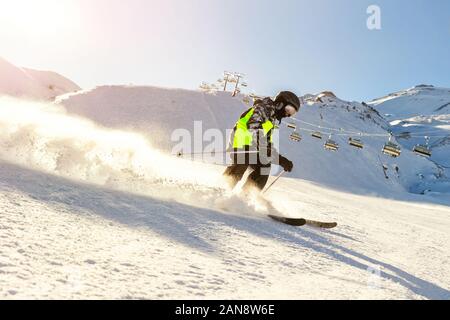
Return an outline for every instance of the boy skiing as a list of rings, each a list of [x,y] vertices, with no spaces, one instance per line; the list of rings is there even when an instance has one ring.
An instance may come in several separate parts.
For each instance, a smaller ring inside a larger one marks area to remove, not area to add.
[[[283,118],[291,117],[299,111],[301,105],[298,96],[289,91],[283,91],[278,94],[274,101],[268,97],[261,100],[256,100],[252,108],[243,113],[235,125],[233,135],[231,140],[233,149],[232,156],[233,163],[225,170],[224,175],[227,179],[230,188],[233,189],[242,178],[248,168],[254,170],[249,176],[243,188],[245,192],[255,189],[259,192],[263,190],[268,180],[272,163],[279,165],[287,172],[291,172],[293,168],[293,162],[279,154],[272,144],[273,133],[277,124],[279,124]]]

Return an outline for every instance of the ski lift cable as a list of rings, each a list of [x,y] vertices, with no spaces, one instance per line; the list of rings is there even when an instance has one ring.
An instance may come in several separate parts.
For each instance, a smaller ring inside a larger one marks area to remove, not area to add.
[[[352,135],[371,136],[381,136],[385,137],[389,135],[386,134],[373,134],[360,132],[354,131],[346,130],[342,128],[334,128],[321,126],[311,123],[301,120],[294,118],[291,119],[293,120],[302,123],[321,129],[329,130],[338,132],[342,133],[339,135]]]
[[[389,135],[385,134],[376,134],[360,133],[354,134],[342,133],[338,133],[333,135],[340,136],[348,136],[369,137],[389,137]]]
[[[309,125],[317,128],[329,130],[336,131],[344,131],[341,129],[331,128],[329,127],[321,126],[314,124],[301,120],[294,118],[292,118],[292,120]],[[358,134],[355,132],[353,132],[345,130],[343,130],[353,134]]]
[[[323,115],[321,118],[321,122],[324,123],[326,123],[332,126],[333,124],[323,118]],[[346,131],[350,133],[350,132],[352,133],[356,133],[354,134],[358,133],[353,131],[343,129],[342,127],[341,129],[342,131]]]
[[[299,119],[293,118],[291,118],[295,121],[297,121],[314,127],[326,129],[334,131],[339,131],[346,132],[350,134],[361,134],[365,136],[390,136],[385,134],[380,134],[364,133],[352,131],[340,128],[340,129],[329,127],[320,126],[316,124],[310,123]],[[434,137],[447,137],[447,135],[430,135],[434,133],[439,133],[443,131],[442,130],[436,129],[435,130],[422,132],[421,134],[410,134],[411,137],[427,137],[425,136]],[[331,123],[321,118],[321,122],[323,122],[331,124]],[[395,134],[392,136],[402,136],[402,134]]]
[[[312,133],[317,132],[317,130],[308,129],[299,127],[297,127],[297,130],[300,130]],[[322,133],[325,135],[329,135],[332,133],[324,132]]]
[[[350,134],[360,134],[360,132],[353,131],[347,130],[346,130],[342,128],[336,129],[338,128],[326,127],[322,126],[320,127],[329,130],[342,132],[346,132]],[[305,123],[311,125],[316,126],[318,126],[310,123],[309,123],[303,121]],[[322,122],[330,123],[326,121],[327,120],[321,119]],[[296,119],[301,122],[302,122],[302,120]]]
[[[294,121],[318,128],[318,129],[322,129],[339,132],[334,135],[341,136],[352,136],[357,135],[363,137],[389,137],[391,134],[380,134],[363,132],[359,132],[347,130],[340,128],[340,129],[321,126],[301,120],[294,118],[290,118]],[[427,133],[433,133],[431,132],[426,132],[420,135],[414,134],[410,134],[409,137],[423,138],[427,137],[432,138],[444,138],[450,135],[431,135]],[[393,137],[401,137],[405,134],[392,134]],[[316,130],[310,130],[311,132]],[[303,130],[303,128],[298,128]]]
[[[340,132],[333,135],[340,136],[365,136],[384,137],[389,137],[389,134],[377,134],[361,132],[351,131],[346,130],[341,128],[341,129],[332,128],[320,126],[303,121],[298,119],[292,118],[295,121],[302,122],[311,126],[313,126],[319,129],[323,129],[333,131]],[[306,131],[314,132],[318,130],[316,130],[301,128],[297,128]]]

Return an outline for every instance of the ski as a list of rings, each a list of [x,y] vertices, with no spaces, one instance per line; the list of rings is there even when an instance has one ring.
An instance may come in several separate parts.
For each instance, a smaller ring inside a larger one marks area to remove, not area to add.
[[[270,215],[269,216],[270,218],[276,221],[293,226],[304,226],[307,222],[305,219],[301,218],[289,218],[280,216]]]
[[[325,222],[310,220],[306,220],[306,225],[319,228],[331,229],[337,227],[337,223],[335,222]]]
[[[270,218],[278,222],[293,226],[302,226],[306,225],[319,228],[323,228],[328,229],[334,228],[338,225],[337,224],[336,222],[324,222],[312,220],[308,220],[303,218],[290,218],[279,216],[273,215],[269,215]]]

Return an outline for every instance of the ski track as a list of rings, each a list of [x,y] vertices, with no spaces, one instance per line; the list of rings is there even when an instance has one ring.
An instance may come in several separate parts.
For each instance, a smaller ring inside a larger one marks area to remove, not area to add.
[[[445,248],[449,240],[450,211],[447,207],[431,204],[424,206],[393,200],[345,194],[300,180],[284,179],[269,195],[274,199],[282,197],[286,189],[291,190],[289,198],[282,204],[311,219],[336,220],[340,225],[334,230],[320,230],[308,227],[296,228],[276,223],[262,216],[223,212],[77,182],[5,163],[0,164],[0,298],[11,299],[33,298],[132,299],[332,299],[450,299],[449,252]],[[381,273],[379,277],[372,274],[378,267]]]

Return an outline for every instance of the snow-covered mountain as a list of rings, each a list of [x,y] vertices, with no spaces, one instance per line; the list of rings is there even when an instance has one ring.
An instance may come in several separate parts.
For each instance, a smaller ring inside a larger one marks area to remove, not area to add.
[[[0,94],[13,96],[49,100],[54,98],[59,95],[80,90],[80,88],[72,81],[54,72],[48,71],[41,71],[25,68],[21,68],[17,67],[0,57]]]
[[[450,89],[435,87],[431,85],[418,85],[418,86],[398,92],[390,94],[388,96],[373,100],[369,104],[378,110],[390,123],[391,129],[404,148],[411,150],[417,145],[426,145],[428,142],[428,146],[432,153],[430,159],[439,169],[437,175],[440,179],[433,181],[422,181],[422,188],[429,190],[449,190],[449,183],[444,184],[440,183],[450,178]]]

